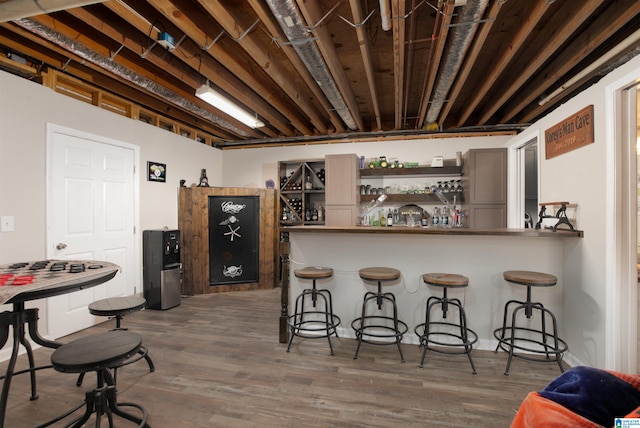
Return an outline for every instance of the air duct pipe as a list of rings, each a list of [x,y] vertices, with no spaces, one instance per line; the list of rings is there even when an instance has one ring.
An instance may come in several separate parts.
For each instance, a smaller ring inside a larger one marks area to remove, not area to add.
[[[122,66],[79,43],[52,29],[32,19],[26,18],[13,21],[17,25],[59,46],[89,62],[102,68],[125,80],[133,83],[139,87],[154,94],[179,107],[203,118],[242,137],[249,137],[251,136],[233,124],[190,101],[170,90],[145,77]]]
[[[62,10],[84,6],[103,2],[106,0],[12,0],[10,1],[0,1],[0,22],[5,22],[13,20],[37,15],[46,14]]]
[[[466,6],[463,6],[458,14],[459,18],[450,32],[447,42],[447,49],[444,55],[444,59],[442,64],[425,119],[425,124],[431,124],[437,121],[448,93],[453,84],[477,29],[477,22],[481,20],[487,6],[489,0],[468,0]]]
[[[310,35],[296,6],[292,0],[267,0],[268,5],[289,41],[326,97],[348,128],[355,130],[357,126],[325,63],[321,54]]]
[[[380,11],[381,19],[381,26],[384,31],[388,31],[392,28],[391,19],[391,13],[390,9],[389,0],[379,0]]]

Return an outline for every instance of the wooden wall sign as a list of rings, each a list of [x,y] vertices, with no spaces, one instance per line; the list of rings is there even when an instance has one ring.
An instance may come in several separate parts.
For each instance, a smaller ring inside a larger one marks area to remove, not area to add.
[[[575,114],[550,128],[545,131],[545,151],[546,159],[550,159],[594,142],[594,106],[590,105]]]

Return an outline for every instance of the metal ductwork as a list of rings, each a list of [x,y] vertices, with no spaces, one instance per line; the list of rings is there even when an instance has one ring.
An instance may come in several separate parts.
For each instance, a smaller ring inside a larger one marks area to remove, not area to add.
[[[293,0],[267,0],[267,3],[289,41],[329,101],[348,128],[356,130],[357,126],[342,96],[339,91],[331,74],[320,52],[309,33],[301,15]]]
[[[201,117],[240,136],[249,137],[251,136],[233,124],[190,101],[170,90],[145,77],[118,64],[72,39],[32,19],[26,18],[13,21],[17,25],[59,46],[89,62],[98,66],[152,93],[181,108]]]
[[[46,14],[62,10],[90,5],[103,2],[106,0],[7,0],[5,1],[0,1],[0,22],[6,22],[12,20],[43,14]]]
[[[437,121],[443,105],[466,54],[476,32],[478,23],[482,19],[489,0],[468,0],[465,6],[461,7],[460,11],[457,15],[458,19],[452,24],[453,28],[449,33],[447,44],[447,48],[443,56],[444,57],[432,95],[428,110],[425,119],[425,123],[431,124]]]

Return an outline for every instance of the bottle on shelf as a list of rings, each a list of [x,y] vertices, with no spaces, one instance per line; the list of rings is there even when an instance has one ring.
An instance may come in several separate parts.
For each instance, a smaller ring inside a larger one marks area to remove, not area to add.
[[[311,214],[311,220],[317,222],[318,220],[318,210],[316,206],[314,206],[314,207]]]
[[[312,190],[313,186],[312,179],[311,181],[311,176],[308,174],[307,173],[305,180],[305,189],[308,190]]]
[[[386,216],[384,212],[384,209],[381,209],[380,211],[379,226],[386,226]]]
[[[305,220],[307,221],[311,221],[311,211],[308,206],[305,211]]]
[[[288,221],[289,217],[289,211],[288,207],[284,206],[282,210],[282,221]]]
[[[441,224],[443,228],[447,228],[451,227],[450,217],[449,213],[450,211],[448,206],[444,206],[442,209],[441,222]]]
[[[206,169],[201,169],[201,173],[199,183],[197,187],[209,187],[208,180],[206,173]]]
[[[434,207],[434,210],[432,218],[432,226],[435,227],[440,227],[440,210],[438,206]]]
[[[420,222],[422,227],[428,227],[428,218],[426,212],[426,210],[423,210],[422,213],[421,220]]]
[[[319,222],[323,222],[324,220],[324,210],[321,204],[320,206],[319,204],[318,209],[318,220]]]
[[[393,226],[394,222],[393,213],[391,209],[392,208],[389,208],[387,216],[387,226]]]

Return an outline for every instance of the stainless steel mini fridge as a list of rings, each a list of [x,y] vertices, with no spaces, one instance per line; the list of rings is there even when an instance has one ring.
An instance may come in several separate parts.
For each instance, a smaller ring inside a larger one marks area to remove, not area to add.
[[[179,305],[181,301],[181,274],[180,251],[180,230],[162,230],[143,230],[143,290],[147,308],[152,309],[166,310]]]

